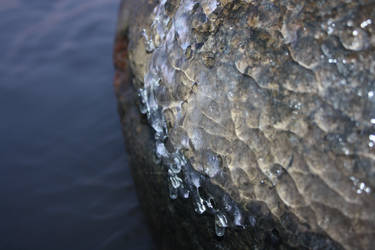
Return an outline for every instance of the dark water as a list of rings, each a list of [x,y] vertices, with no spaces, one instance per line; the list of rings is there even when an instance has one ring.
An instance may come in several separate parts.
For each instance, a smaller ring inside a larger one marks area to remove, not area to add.
[[[113,74],[111,52],[119,0],[0,0],[0,192],[0,250],[26,249],[47,250],[71,249],[75,250],[112,249],[151,249],[151,241],[143,220],[128,167],[112,86]]]

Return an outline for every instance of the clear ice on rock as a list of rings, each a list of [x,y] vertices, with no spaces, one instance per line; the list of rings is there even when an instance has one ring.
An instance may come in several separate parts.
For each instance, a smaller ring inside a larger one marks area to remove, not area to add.
[[[215,214],[215,229],[216,235],[220,237],[224,236],[226,226],[227,228],[228,226],[228,224],[227,219],[225,215],[219,212]]]
[[[229,226],[226,215],[218,210],[213,200],[214,195],[210,194],[205,186],[209,182],[204,175],[194,170],[186,159],[182,150],[189,146],[189,139],[185,136],[181,136],[181,148],[167,148],[166,140],[168,136],[167,118],[164,113],[163,100],[165,92],[165,88],[176,83],[177,64],[173,66],[173,53],[182,53],[175,55],[176,59],[182,57],[191,45],[191,30],[189,25],[191,13],[196,2],[189,0],[181,0],[175,14],[172,19],[167,15],[165,6],[168,1],[162,0],[155,8],[153,22],[149,30],[144,29],[142,33],[145,43],[146,53],[152,53],[150,62],[144,78],[144,85],[138,94],[141,100],[140,111],[147,116],[148,121],[154,131],[156,160],[167,168],[168,178],[169,198],[174,199],[180,197],[192,199],[195,210],[198,214],[208,213],[215,216],[215,231],[217,236],[224,236],[225,228]],[[221,170],[222,159],[212,152],[208,152],[205,159],[205,172],[211,178],[217,176]],[[223,210],[234,215],[234,221],[231,225],[242,226],[242,213],[228,196]],[[196,130],[192,139],[192,143],[196,150],[203,147],[205,141],[200,130]],[[219,3],[215,0],[204,0],[204,11],[208,16],[216,9]],[[217,116],[221,115],[215,110],[215,105],[211,105],[210,114]],[[208,196],[202,197],[197,188],[202,188]],[[180,102],[176,109],[178,113],[184,108]],[[194,80],[194,76],[186,75],[189,81],[199,83]],[[182,116],[177,113],[176,117]],[[224,198],[219,196],[218,200]]]

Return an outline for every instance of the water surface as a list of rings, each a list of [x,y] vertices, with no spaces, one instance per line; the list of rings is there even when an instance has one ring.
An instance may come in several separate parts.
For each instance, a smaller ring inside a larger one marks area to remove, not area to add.
[[[112,86],[113,71],[111,54],[119,0],[0,0],[0,147],[0,249],[33,249],[42,250],[75,249],[79,250],[106,249],[151,249],[152,244],[141,214],[127,162]]]

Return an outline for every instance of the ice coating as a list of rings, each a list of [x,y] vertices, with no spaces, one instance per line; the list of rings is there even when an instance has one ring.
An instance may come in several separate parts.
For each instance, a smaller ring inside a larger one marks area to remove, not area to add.
[[[167,7],[168,1],[162,1],[154,10],[153,22],[148,31],[144,31],[147,51],[153,53],[144,78],[144,87],[138,91],[144,105],[142,109],[155,132],[156,154],[167,168],[170,184],[170,197],[175,200],[178,196],[192,199],[197,213],[212,213],[215,218],[215,228],[217,235],[222,236],[225,228],[219,219],[223,213],[229,225],[257,224],[254,216],[244,221],[242,212],[230,206],[253,198],[266,203],[274,216],[279,217],[287,210],[291,211],[303,222],[310,223],[312,231],[325,230],[329,236],[349,247],[360,248],[362,243],[350,241],[352,235],[361,236],[365,241],[374,235],[375,210],[373,190],[375,183],[374,156],[375,130],[372,120],[375,116],[375,105],[374,90],[375,76],[373,46],[375,42],[372,5],[367,6],[348,1],[346,5],[339,6],[332,3],[331,9],[338,8],[340,15],[326,13],[313,4],[273,3],[268,1],[231,3],[222,1],[180,1],[173,10]],[[209,180],[225,189],[229,179],[238,190],[226,189],[236,201],[225,204],[225,198],[215,202],[222,205],[214,207],[205,183]],[[226,10],[230,8],[225,20],[217,19],[217,12]],[[315,22],[309,22],[309,13],[318,13]]]
[[[190,29],[191,13],[196,2],[189,0],[181,1],[179,7],[176,11],[175,16],[171,18],[167,15],[165,7],[167,1],[163,0],[154,10],[154,20],[151,26],[152,38],[148,35],[147,31],[143,30],[146,51],[153,54],[146,74],[144,78],[144,87],[138,91],[142,101],[141,112],[146,114],[151,126],[155,130],[156,147],[155,152],[157,157],[168,169],[170,198],[175,199],[179,196],[186,198],[192,197],[196,213],[200,214],[207,212],[215,216],[215,229],[217,236],[223,236],[227,225],[243,226],[241,211],[233,201],[227,197],[227,203],[234,207],[234,219],[232,223],[228,223],[225,213],[230,211],[221,211],[213,206],[211,197],[202,197],[200,190],[208,179],[191,167],[181,150],[188,149],[189,145],[184,137],[179,135],[174,136],[174,146],[173,150],[168,152],[165,145],[168,134],[168,129],[178,129],[177,124],[182,122],[182,113],[184,100],[169,95],[167,88],[175,86],[177,81],[185,81],[181,87],[191,89],[198,84],[192,78],[178,68],[184,64],[184,57],[191,43],[191,33]],[[212,178],[219,174],[221,170],[222,158],[210,151],[202,151],[204,161],[202,166],[205,174]],[[205,1],[205,13],[210,14],[215,10],[218,3],[214,1]],[[171,112],[175,119],[172,126],[168,127],[167,123],[173,121],[166,121],[165,112]],[[201,140],[197,130],[196,138],[192,140],[196,148],[200,148]],[[215,104],[213,101],[209,106],[210,112],[215,112]]]

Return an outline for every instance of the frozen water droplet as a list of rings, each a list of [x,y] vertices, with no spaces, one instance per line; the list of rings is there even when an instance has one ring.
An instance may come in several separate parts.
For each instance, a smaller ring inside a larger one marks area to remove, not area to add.
[[[177,174],[178,173],[181,171],[183,165],[184,166],[186,164],[186,160],[184,158],[182,154],[182,156],[178,153],[176,153],[173,159],[174,164],[170,164],[170,168],[172,172]]]
[[[375,143],[375,134],[370,134],[369,137],[369,143],[368,144],[371,149],[374,145]]]
[[[351,175],[350,180],[354,183],[352,184],[357,185],[358,181],[358,179],[356,177],[352,176]]]
[[[177,193],[177,189],[176,189],[171,185],[169,185],[169,197],[172,199],[177,199],[178,194]]]
[[[154,110],[149,113],[150,115],[149,119],[151,123],[151,127],[154,129],[155,133],[155,137],[157,140],[161,140],[165,139],[166,135],[165,131],[166,125],[161,113],[159,110]]]
[[[238,226],[242,226],[243,228],[243,217],[241,212],[238,207],[235,207],[235,209],[233,215],[234,219],[233,221],[234,225]]]
[[[211,178],[215,177],[220,171],[221,163],[222,165],[221,158],[219,157],[215,154],[209,151],[207,151],[205,157],[205,173]]]
[[[228,91],[227,94],[229,100],[233,101],[234,95],[233,91]]]
[[[153,162],[156,164],[160,164],[161,162],[161,158],[160,158],[156,155],[156,151],[154,155],[153,153]]]
[[[142,104],[139,106],[139,109],[142,114],[146,114],[147,112],[147,106]]]
[[[166,148],[165,147],[164,143],[158,141],[157,143],[156,141],[156,156],[159,158],[164,157],[168,157],[169,154]]]
[[[172,187],[176,189],[179,188],[182,182],[181,178],[179,178],[176,174],[175,176],[171,176],[170,179]]]
[[[188,189],[184,188],[182,190],[182,197],[186,199],[189,198],[190,194],[190,191]]]
[[[366,27],[372,23],[372,20],[370,19],[366,19],[368,20],[363,21],[360,26],[362,27],[360,28],[365,28]]]
[[[232,203],[228,195],[224,195],[223,198],[223,202],[224,208],[228,213],[232,208],[232,204],[230,203]]]
[[[196,188],[200,187],[200,176],[196,173],[194,171],[190,171],[190,176],[189,174],[191,184],[193,184]]]
[[[217,7],[218,3],[216,0],[203,0],[201,4],[202,4],[202,7],[204,12],[207,16],[211,14]]]
[[[170,164],[170,169],[173,173],[177,174],[180,173],[181,169],[181,166],[177,164]]]
[[[231,206],[229,203],[227,203],[224,205],[224,209],[227,211],[230,211],[232,207]]]
[[[338,62],[336,61],[338,60],[332,58],[328,59],[328,61],[330,64],[334,64]]]
[[[284,171],[283,167],[279,164],[274,164],[271,169],[271,175],[270,177],[274,180],[272,181],[274,185],[278,183],[277,182],[276,178],[280,178],[281,176],[284,172]]]
[[[350,150],[346,147],[343,147],[342,149],[345,155],[349,155],[350,154]]]
[[[225,228],[223,227],[219,227],[215,222],[215,232],[218,237],[220,237],[224,236],[225,232]]]
[[[229,226],[228,225],[227,219],[225,215],[219,212],[215,214],[215,231],[217,236],[221,237],[223,236],[225,232],[225,228]]]
[[[249,222],[252,227],[255,227],[256,223],[256,218],[254,216],[250,215],[249,218]]]
[[[365,182],[359,182],[361,181],[357,178],[353,176],[351,176],[350,179],[353,183],[353,188],[356,192],[358,194],[362,194],[364,192],[368,194],[371,192],[371,188],[367,186]]]
[[[140,111],[142,114],[146,114],[148,112],[147,99],[147,93],[145,89],[140,89],[138,93],[138,95],[141,99],[140,106]]]
[[[174,162],[179,165],[185,165],[186,163],[186,161],[183,156],[180,155],[176,155],[174,158]]]
[[[207,199],[206,201],[205,199],[205,203],[208,208],[212,209],[213,207],[212,202],[211,204],[211,199]]]
[[[144,36],[145,42],[144,40],[145,44],[145,48],[146,52],[151,53],[155,48],[155,46],[153,40],[150,38],[149,37],[145,29],[143,29],[142,34],[143,38]]]
[[[206,207],[203,203],[203,199],[199,198],[199,200],[195,203],[196,207],[195,208],[195,212],[199,213],[197,214],[202,214],[206,211]]]
[[[345,48],[350,50],[359,51],[368,48],[368,47],[370,43],[369,38],[366,32],[359,28],[357,29],[353,29],[352,32],[348,32],[348,30],[342,30],[340,34],[340,40],[342,44]]]
[[[215,214],[215,222],[218,226],[223,227],[228,227],[228,222],[226,216],[222,213],[219,212]]]

